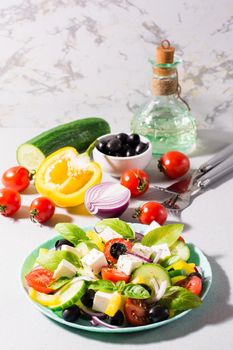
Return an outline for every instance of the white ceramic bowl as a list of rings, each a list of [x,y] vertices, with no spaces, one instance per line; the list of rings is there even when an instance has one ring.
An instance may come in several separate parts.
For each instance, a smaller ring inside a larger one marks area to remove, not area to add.
[[[93,151],[93,159],[101,165],[103,171],[115,177],[121,177],[122,173],[128,170],[133,168],[144,169],[150,162],[152,158],[152,146],[150,141],[146,138],[140,135],[141,141],[150,145],[147,150],[141,154],[129,157],[120,157],[107,155],[101,152],[95,147]],[[113,134],[109,134],[102,136],[97,140],[103,139],[109,136],[113,136],[119,134],[117,133]]]

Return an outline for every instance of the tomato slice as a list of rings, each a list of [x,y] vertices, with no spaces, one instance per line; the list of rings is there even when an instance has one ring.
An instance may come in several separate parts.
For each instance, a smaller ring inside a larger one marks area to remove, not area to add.
[[[37,291],[47,294],[48,294],[55,291],[49,287],[50,283],[54,281],[53,274],[54,273],[46,269],[40,268],[35,268],[25,276],[25,279],[29,287],[31,287]]]
[[[109,280],[115,283],[115,282],[120,281],[124,281],[127,283],[128,283],[130,276],[126,275],[125,273],[120,271],[115,268],[105,267],[104,266],[101,270],[102,279],[105,280]]]
[[[188,289],[188,290],[196,295],[200,295],[200,294],[202,290],[202,280],[200,277],[193,275],[192,276],[188,276],[188,277],[176,283],[176,285],[178,285],[184,288]]]
[[[106,243],[104,247],[104,253],[106,258],[109,262],[114,264],[118,262],[117,261],[120,255],[132,250],[132,243],[122,238],[116,238],[108,241]]]
[[[148,310],[149,309],[147,304],[144,300],[138,299],[132,299],[128,298],[125,303],[124,312],[127,320],[131,325],[136,326],[140,326],[145,325],[149,323]]]

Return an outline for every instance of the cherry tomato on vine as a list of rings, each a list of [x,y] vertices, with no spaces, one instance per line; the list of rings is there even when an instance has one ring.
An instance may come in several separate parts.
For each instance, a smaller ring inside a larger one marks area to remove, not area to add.
[[[25,276],[25,279],[29,287],[31,287],[37,291],[40,292],[48,294],[54,291],[53,289],[49,288],[49,285],[55,280],[53,277],[53,272],[43,268],[37,268],[35,269],[34,269]]]
[[[156,202],[148,202],[144,204],[140,207],[141,208],[136,209],[136,213],[133,217],[138,217],[140,223],[149,225],[152,221],[155,221],[161,225],[162,225],[166,222],[167,216],[167,211],[165,207],[161,204]]]
[[[123,173],[120,180],[121,184],[129,189],[131,193],[131,196],[134,197],[139,196],[143,194],[148,190],[149,186],[149,180],[148,176],[143,170],[137,169],[132,169]]]
[[[115,238],[115,239],[108,240],[104,246],[104,252],[106,259],[110,262],[114,264],[118,262],[117,261],[120,255],[132,250],[132,243],[122,238]]]
[[[178,285],[189,290],[191,292],[197,295],[198,295],[201,293],[202,287],[202,279],[194,274],[189,276],[183,280],[180,281],[175,284]]]
[[[14,215],[19,209],[21,205],[21,199],[20,194],[16,191],[9,188],[3,188],[1,189],[0,190],[0,214],[4,215],[2,216],[10,217]]]
[[[55,206],[53,202],[49,199],[45,197],[39,197],[35,199],[34,199],[31,204],[30,207],[30,217],[33,222],[42,223],[43,223],[49,220],[53,215],[55,210]]]
[[[190,167],[190,162],[188,157],[184,154],[178,151],[170,151],[166,153],[159,159],[158,166],[159,170],[163,172],[166,176],[172,179],[175,179],[184,175],[187,173]]]
[[[10,188],[16,191],[20,192],[24,190],[29,186],[31,177],[29,172],[25,167],[21,166],[16,166],[10,168],[4,172],[2,178],[2,182],[5,187]]]
[[[124,311],[127,321],[131,324],[135,326],[140,326],[145,325],[149,323],[149,317],[148,315],[149,309],[148,305],[144,300],[140,299],[132,299],[128,298],[126,301],[124,308]]]
[[[125,281],[127,284],[131,276],[126,275],[125,273],[121,271],[116,269],[117,268],[106,267],[102,267],[101,271],[102,279],[105,280],[109,280],[115,283],[118,281]]]

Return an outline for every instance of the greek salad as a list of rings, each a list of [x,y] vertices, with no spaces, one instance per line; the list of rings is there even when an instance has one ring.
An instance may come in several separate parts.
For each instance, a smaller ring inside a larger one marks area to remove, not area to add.
[[[99,221],[92,230],[85,230],[71,223],[60,223],[56,225],[55,229],[60,235],[53,249],[40,248],[36,261],[32,269],[25,277],[25,284],[29,295],[32,300],[48,308],[68,322],[78,322],[81,317],[90,320],[90,326],[102,326],[111,328],[122,327],[141,326],[165,320],[171,318],[187,309],[198,307],[202,302],[200,297],[203,279],[200,268],[190,261],[190,251],[182,236],[183,225],[178,223],[159,226],[154,223],[147,227],[147,231],[143,234],[135,231],[131,225],[119,219],[112,218]]]

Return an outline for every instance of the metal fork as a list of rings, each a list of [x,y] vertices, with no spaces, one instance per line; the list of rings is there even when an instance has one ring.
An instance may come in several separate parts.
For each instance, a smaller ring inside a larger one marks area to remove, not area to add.
[[[162,203],[168,210],[172,214],[180,219],[182,211],[190,205],[192,201],[193,197],[210,185],[224,177],[226,175],[233,171],[233,155],[226,159],[202,175],[200,176],[198,175],[200,167],[193,175],[193,182],[191,179],[190,185],[187,192],[180,194],[176,194],[167,200]]]

